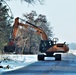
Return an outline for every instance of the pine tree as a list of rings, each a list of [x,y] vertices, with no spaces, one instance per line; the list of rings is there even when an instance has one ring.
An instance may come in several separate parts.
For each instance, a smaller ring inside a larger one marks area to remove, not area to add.
[[[11,25],[12,19],[9,15],[9,9],[7,8],[7,4],[3,3],[5,2],[1,0],[0,3],[0,50],[3,50],[4,45],[7,43],[9,37],[9,33],[10,34],[12,29],[10,28],[12,28]]]

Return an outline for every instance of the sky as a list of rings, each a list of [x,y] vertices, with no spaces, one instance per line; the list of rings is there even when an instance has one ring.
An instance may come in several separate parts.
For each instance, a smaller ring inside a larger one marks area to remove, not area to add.
[[[37,1],[36,5],[29,5],[25,2],[21,2],[20,0],[10,0],[12,1],[7,1],[7,3],[11,9],[12,12],[14,16],[14,18],[19,17],[23,18],[22,17],[22,14],[27,13],[29,13],[33,10],[37,12],[39,14],[47,15],[46,16],[49,23],[50,21],[50,26],[54,27],[53,28],[53,31],[52,29],[54,36],[52,37],[57,37],[59,40],[59,42],[64,42],[69,43],[73,42],[76,43],[76,32],[75,34],[76,28],[76,0],[45,0],[43,5],[40,5]]]

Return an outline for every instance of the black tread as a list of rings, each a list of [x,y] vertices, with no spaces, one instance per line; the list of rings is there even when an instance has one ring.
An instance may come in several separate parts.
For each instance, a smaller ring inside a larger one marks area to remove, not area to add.
[[[60,61],[61,59],[61,54],[55,54],[55,59],[56,61]]]
[[[42,54],[38,55],[38,59],[39,61],[43,61],[45,56],[43,54],[41,55]]]

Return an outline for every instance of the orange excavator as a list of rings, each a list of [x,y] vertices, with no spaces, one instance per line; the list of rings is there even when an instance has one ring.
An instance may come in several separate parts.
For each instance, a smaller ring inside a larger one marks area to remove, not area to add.
[[[15,41],[17,33],[19,26],[22,26],[35,32],[41,36],[42,38],[40,45],[39,51],[42,53],[38,54],[38,57],[37,55],[38,60],[44,60],[45,57],[55,57],[55,60],[61,60],[61,54],[57,54],[60,53],[67,53],[69,51],[69,47],[68,46],[65,42],[63,43],[56,43],[56,39],[54,40],[49,40],[46,34],[42,29],[38,27],[33,24],[32,24],[29,22],[27,20],[25,24],[19,22],[19,19],[23,20],[22,19],[18,17],[16,18],[15,19],[13,27],[13,32],[12,36],[13,34],[13,39],[10,40],[7,46],[4,47],[4,51],[7,52],[11,52],[15,51]],[[56,54],[54,56],[54,53],[58,53]]]

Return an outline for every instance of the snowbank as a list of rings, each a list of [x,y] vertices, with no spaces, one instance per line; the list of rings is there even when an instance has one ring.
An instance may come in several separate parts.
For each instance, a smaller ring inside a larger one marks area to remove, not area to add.
[[[37,61],[37,55],[26,55],[14,54],[2,54],[4,55],[0,55],[0,59],[2,60],[5,59],[17,61],[24,61],[24,62],[28,61],[29,62],[30,60],[31,62],[33,58],[36,59],[32,61],[36,61]],[[69,50],[68,54],[69,53],[76,55],[76,50]],[[63,57],[65,54],[66,53],[63,53]]]
[[[36,56],[38,55],[14,55],[10,54],[12,55],[5,54],[0,56],[2,57],[1,58],[5,60],[2,60],[1,64],[0,62],[0,66],[6,67],[8,65],[11,67],[8,69],[0,68],[0,74],[4,72],[18,69],[29,65],[30,64],[31,64],[37,61]],[[35,59],[35,60],[34,61],[34,59]]]

